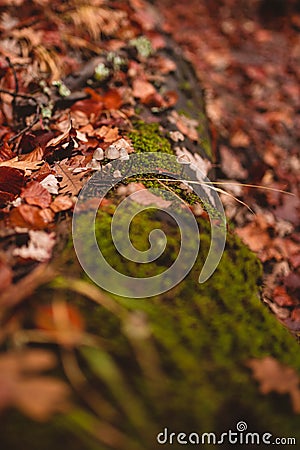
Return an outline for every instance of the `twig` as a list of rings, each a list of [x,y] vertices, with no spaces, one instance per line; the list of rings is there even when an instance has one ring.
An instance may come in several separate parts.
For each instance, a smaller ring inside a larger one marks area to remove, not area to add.
[[[8,57],[5,58],[8,63],[9,67],[10,67],[13,73],[15,84],[15,93],[17,94],[19,91],[19,85],[17,76],[16,71],[14,66],[11,62],[10,58]]]

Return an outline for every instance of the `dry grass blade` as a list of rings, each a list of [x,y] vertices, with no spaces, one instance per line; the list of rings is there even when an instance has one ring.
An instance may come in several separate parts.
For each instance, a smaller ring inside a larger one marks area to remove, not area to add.
[[[100,33],[107,34],[114,33],[120,26],[126,16],[124,12],[97,6],[85,4],[80,6],[79,6],[74,10],[67,13],[65,18],[72,21],[77,30],[82,30],[88,33],[93,40],[99,41]]]

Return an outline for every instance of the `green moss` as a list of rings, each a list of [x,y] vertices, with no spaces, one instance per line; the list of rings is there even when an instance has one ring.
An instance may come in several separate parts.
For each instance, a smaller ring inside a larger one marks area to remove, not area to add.
[[[191,85],[188,80],[183,80],[179,85],[179,89],[188,93],[190,93],[192,89],[191,90]]]
[[[141,312],[146,315],[152,334],[152,343],[156,348],[160,368],[163,373],[149,388],[147,377],[139,367],[139,360],[132,344],[124,331],[125,323],[101,307],[91,307],[93,312],[87,319],[90,330],[110,342],[110,354],[124,380],[130,383],[141,403],[143,411],[152,418],[157,433],[166,426],[172,431],[214,431],[220,433],[234,427],[239,420],[245,420],[254,432],[267,431],[275,435],[300,437],[297,417],[293,414],[290,399],[286,396],[260,394],[258,387],[246,365],[247,360],[271,355],[280,361],[300,371],[300,357],[298,344],[259,301],[259,287],[261,280],[261,267],[256,257],[233,234],[228,236],[225,253],[215,273],[206,283],[200,285],[197,280],[210,245],[209,224],[203,220],[198,220],[201,236],[201,248],[196,264],[184,281],[170,291],[154,298],[137,300],[112,296],[115,300],[132,313]],[[147,249],[149,232],[154,228],[162,228],[168,237],[167,254],[151,264],[136,264],[121,257],[116,253],[109,232],[112,216],[100,210],[96,224],[96,233],[102,253],[114,268],[131,276],[152,276],[169,266],[178,254],[180,236],[177,227],[168,222],[161,222],[154,211],[144,212],[134,224],[132,242],[138,249]],[[127,433],[135,437],[138,433],[128,417],[123,416],[122,423]],[[148,434],[143,448],[156,448],[153,435]],[[145,346],[144,364],[152,362]],[[105,382],[100,380],[100,389],[104,389]],[[85,248],[88,255],[88,241]]]
[[[210,139],[209,138],[207,128],[208,130],[207,120],[206,115],[202,112],[198,112],[198,121],[199,125],[197,126],[197,130],[199,135],[201,138],[200,143],[205,152],[205,153],[208,157],[208,158],[212,159],[213,157]]]
[[[166,153],[173,154],[170,142],[164,137],[162,135],[159,128],[159,124],[155,123],[148,124],[141,121],[139,121],[134,124],[135,128],[133,132],[132,130],[128,135],[132,142],[134,148],[136,152],[161,152]]]

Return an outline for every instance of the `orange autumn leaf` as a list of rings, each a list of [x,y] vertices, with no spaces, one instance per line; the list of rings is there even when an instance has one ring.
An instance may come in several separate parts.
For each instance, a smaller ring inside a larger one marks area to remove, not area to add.
[[[103,96],[103,100],[104,106],[106,109],[119,109],[122,104],[122,100],[121,96],[117,90],[115,89],[111,89]]]

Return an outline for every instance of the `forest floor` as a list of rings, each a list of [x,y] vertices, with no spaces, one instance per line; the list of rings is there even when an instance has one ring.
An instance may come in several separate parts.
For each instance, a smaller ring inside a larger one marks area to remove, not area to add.
[[[187,4],[165,0],[159,4],[165,18],[164,27],[184,49],[187,56],[193,64],[204,87],[217,173],[219,180],[239,182],[253,186],[225,186],[236,196],[250,207],[255,214],[226,196],[222,197],[228,218],[234,223],[236,231],[246,244],[258,255],[264,266],[264,300],[281,321],[294,332],[300,331],[300,166],[299,149],[300,127],[300,5],[297,1],[275,2],[229,0],[190,0]],[[264,186],[263,190],[252,185]],[[283,190],[294,195],[279,192]]]
[[[37,373],[56,368],[54,353],[32,348],[31,344],[54,344],[63,350],[64,376],[69,374],[79,392],[88,385],[75,366],[77,350],[87,345],[96,346],[99,353],[90,353],[89,365],[99,360],[98,375],[114,391],[127,420],[128,406],[134,405],[111,357],[117,337],[121,343],[122,376],[138,380],[134,371],[137,362],[157,387],[158,406],[164,408],[176,395],[169,395],[164,405],[160,404],[161,373],[156,368],[156,353],[151,354],[150,333],[145,317],[131,312],[76,273],[75,252],[69,261],[60,250],[61,236],[68,226],[80,191],[95,172],[111,171],[112,178],[122,180],[121,172],[131,153],[154,152],[176,156],[181,165],[194,165],[194,172],[210,176],[224,192],[220,194],[226,211],[230,243],[218,268],[230,282],[215,278],[216,284],[209,292],[186,282],[183,299],[195,298],[196,313],[193,302],[181,302],[181,291],[169,302],[153,305],[154,330],[162,341],[167,329],[167,342],[177,363],[177,326],[182,327],[182,356],[178,360],[182,389],[174,382],[174,392],[184,392],[187,410],[192,415],[190,399],[194,398],[194,383],[208,393],[208,404],[216,410],[219,405],[214,400],[213,362],[218,370],[215,378],[221,382],[218,392],[223,401],[227,379],[233,378],[233,392],[240,394],[240,379],[250,389],[249,399],[253,399],[249,374],[245,369],[245,362],[272,353],[298,365],[298,343],[258,301],[259,267],[257,258],[234,235],[234,231],[259,258],[264,268],[263,300],[287,328],[298,336],[300,331],[300,160],[299,156],[300,16],[296,1],[272,2],[237,0],[189,0],[188,4],[164,0],[154,6],[141,0],[111,1],[3,0],[0,5],[0,319],[0,410],[15,406],[34,420],[47,420],[55,412],[68,410],[69,386],[57,378],[39,377]],[[299,376],[268,357],[261,362],[263,376],[268,380],[270,363],[278,392],[292,393],[294,413],[300,412]],[[196,200],[190,187],[179,177],[170,188],[170,172],[159,166],[156,171],[168,193],[178,188],[187,209],[204,222],[208,220],[210,203]],[[88,333],[80,302],[85,295],[103,309],[95,331],[103,334],[109,345],[102,347],[102,336]],[[141,205],[168,203],[147,190],[152,180],[141,178],[131,183]],[[109,196],[100,204],[105,216],[114,215],[116,204],[133,192],[128,184],[118,187],[115,201]],[[102,415],[102,399],[89,391],[83,394],[89,407]],[[118,440],[124,422],[120,419],[121,428],[112,431],[108,420],[103,438]],[[200,81],[199,85],[190,65],[182,57],[170,35],[177,41],[196,70]],[[203,87],[210,132],[212,153],[208,142],[201,87]],[[228,254],[235,245],[249,256],[229,259]],[[138,407],[128,420],[140,428]],[[204,341],[199,340],[193,329],[202,322]],[[181,105],[183,98],[196,109],[196,117]],[[179,72],[189,72],[191,80],[180,80]],[[216,340],[210,361],[206,348]],[[71,348],[75,360],[64,359]],[[59,269],[52,262],[57,255],[61,262]],[[261,389],[264,394],[275,389],[270,385]],[[160,311],[160,305],[167,306],[165,318]],[[61,266],[73,272],[66,278]],[[196,351],[190,350],[189,331]],[[260,319],[250,322],[252,311]],[[207,415],[198,401],[199,414]],[[178,417],[185,416],[178,403]],[[124,439],[124,449],[133,448]],[[259,407],[267,404],[259,396]],[[268,411],[276,410],[271,400]],[[105,403],[110,418],[111,404]],[[127,355],[135,352],[131,364]],[[284,383],[276,381],[278,371]],[[112,172],[113,162],[121,164]],[[104,242],[106,229],[100,229]],[[218,297],[211,303],[211,292]],[[205,316],[209,333],[205,335]],[[68,292],[56,295],[55,289]],[[202,382],[197,371],[205,375]]]

